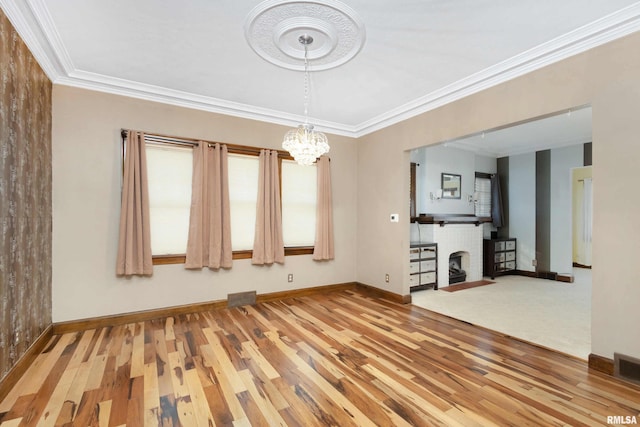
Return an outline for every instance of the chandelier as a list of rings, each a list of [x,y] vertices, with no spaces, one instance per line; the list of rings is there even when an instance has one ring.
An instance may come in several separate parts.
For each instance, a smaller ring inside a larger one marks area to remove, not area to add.
[[[308,47],[313,41],[313,37],[307,34],[300,35],[298,40],[304,47],[304,108],[305,122],[296,128],[289,131],[285,134],[282,146],[285,149],[292,155],[298,164],[305,165],[311,165],[322,155],[328,153],[330,149],[327,138],[323,133],[315,131],[313,125],[308,124],[309,84]]]

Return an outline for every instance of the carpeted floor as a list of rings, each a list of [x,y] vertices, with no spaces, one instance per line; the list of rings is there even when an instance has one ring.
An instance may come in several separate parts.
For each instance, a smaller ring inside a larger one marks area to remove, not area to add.
[[[491,286],[476,287],[459,292],[446,292],[430,290],[412,292],[412,303],[424,308],[562,352],[586,360],[591,350],[591,271],[586,269],[574,269],[574,283],[567,283],[541,279],[534,279],[521,276],[499,276]]]

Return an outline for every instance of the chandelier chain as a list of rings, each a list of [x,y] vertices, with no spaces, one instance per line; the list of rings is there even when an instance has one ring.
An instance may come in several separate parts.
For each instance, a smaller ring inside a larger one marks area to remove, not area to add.
[[[308,45],[304,43],[304,106],[305,124],[308,124],[308,117],[309,95],[309,83],[308,60]]]

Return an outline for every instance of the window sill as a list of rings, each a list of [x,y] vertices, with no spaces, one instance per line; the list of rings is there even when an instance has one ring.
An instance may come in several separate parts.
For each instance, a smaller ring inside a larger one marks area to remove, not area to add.
[[[186,255],[154,255],[152,258],[154,266],[155,265],[184,264],[186,259]],[[285,256],[308,255],[313,254],[314,248],[313,246],[307,246],[303,247],[293,247],[285,248]],[[245,250],[243,251],[233,251],[233,260],[242,259],[251,259],[252,255],[252,250]]]

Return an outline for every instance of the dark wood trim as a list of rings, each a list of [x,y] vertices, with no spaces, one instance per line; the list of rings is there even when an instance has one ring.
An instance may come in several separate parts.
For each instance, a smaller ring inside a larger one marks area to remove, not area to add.
[[[588,357],[588,366],[589,368],[602,373],[612,376],[614,375],[614,361],[611,359],[591,353]]]
[[[538,271],[534,272],[521,270],[515,270],[514,273],[515,274],[526,277],[544,279],[551,280],[568,283],[573,283],[574,279],[573,275],[567,274],[561,274],[554,272],[542,271]]]
[[[183,305],[163,308],[83,319],[57,323],[53,324],[53,334],[61,334],[124,324],[141,322],[159,318],[176,316],[198,312],[214,310],[226,308],[228,303],[226,299],[221,300]],[[358,285],[354,282],[348,282],[346,283],[321,286],[278,292],[257,295],[256,302],[263,302],[300,297],[335,291],[353,289]]]
[[[43,351],[53,335],[53,325],[49,325],[28,349],[25,353],[11,369],[4,378],[0,379],[0,402],[4,399],[25,373],[35,360],[39,354]]]
[[[314,251],[314,247],[312,246],[308,246],[306,247],[291,247],[285,248],[285,256],[307,255],[312,255]]]
[[[510,237],[509,216],[510,216],[509,203],[509,197],[510,169],[509,165],[511,159],[507,156],[496,159],[497,175],[500,182],[495,191],[499,189],[502,200],[502,225],[498,230],[498,236],[503,237]]]
[[[515,274],[522,276],[534,278],[538,278],[537,273],[535,272],[520,270],[515,270],[514,273]]]
[[[417,214],[416,184],[417,168],[418,164],[414,162],[410,162],[410,186],[409,190],[410,206],[410,217],[415,218]]]
[[[186,255],[155,255],[152,257],[154,265],[184,264],[186,260]],[[285,256],[309,255],[314,253],[314,246],[306,246],[304,247],[291,247],[285,248]],[[233,251],[232,260],[244,259],[251,259],[252,255],[252,250],[244,250],[240,251]]]
[[[155,309],[104,316],[56,323],[53,326],[53,331],[56,335],[61,334],[99,328],[146,321],[164,317],[169,317],[203,311],[216,310],[227,306],[227,300],[219,300],[208,302],[191,304]]]
[[[583,167],[592,166],[593,162],[592,160],[593,156],[592,151],[592,142],[588,142],[588,143],[583,144]]]
[[[475,174],[475,178],[490,179],[491,179],[492,175],[492,174],[489,173],[479,172],[476,171]]]
[[[159,265],[180,264],[184,264],[186,260],[186,255],[154,255],[152,258],[153,265]]]
[[[411,218],[411,221],[422,224],[437,224],[441,226],[444,226],[448,224],[472,224],[477,226],[483,223],[493,222],[491,217],[478,217],[472,214],[420,214],[419,216]]]
[[[251,259],[252,257],[252,250],[243,250],[241,251],[235,251],[234,250],[232,259],[236,260],[237,259]]]
[[[592,266],[585,265],[575,262],[572,263],[573,267],[580,268],[588,269],[592,269]]]
[[[535,208],[535,237],[534,248],[535,246],[536,269],[547,272],[550,271],[551,265],[550,253],[551,243],[551,190],[552,186],[551,179],[551,150],[546,150],[536,151],[535,156]]]
[[[405,304],[409,304],[412,302],[412,298],[410,294],[406,295],[402,295],[398,294],[388,291],[369,285],[363,283],[357,282],[357,286],[360,291],[368,293],[376,297],[382,298],[396,303]]]
[[[303,297],[322,293],[346,290],[354,289],[356,286],[356,282],[348,282],[339,284],[319,286],[271,293],[258,295],[256,301],[260,303],[286,299]]]

